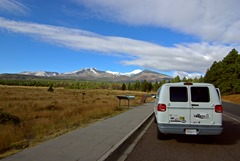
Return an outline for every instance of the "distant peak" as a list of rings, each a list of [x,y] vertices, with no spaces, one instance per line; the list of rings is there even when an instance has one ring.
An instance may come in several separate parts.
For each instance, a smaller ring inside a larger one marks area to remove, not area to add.
[[[113,72],[108,70],[108,71],[105,72],[108,73],[115,75],[120,75],[120,72]]]
[[[98,69],[90,67],[88,68],[84,68],[79,70],[81,71],[88,70],[88,71],[95,70],[96,71]]]
[[[49,77],[52,76],[56,76],[60,74],[57,72],[42,71],[37,71],[33,72],[29,71],[25,71],[18,74],[28,75],[43,76]]]
[[[137,74],[143,71],[139,69],[135,69],[137,70],[133,70],[132,72],[124,73],[120,73],[123,75],[128,75],[129,76]]]
[[[95,74],[97,74],[97,69],[95,68],[89,68],[89,70]]]
[[[159,72],[151,71],[153,70],[144,69],[143,72],[153,73],[157,73]]]

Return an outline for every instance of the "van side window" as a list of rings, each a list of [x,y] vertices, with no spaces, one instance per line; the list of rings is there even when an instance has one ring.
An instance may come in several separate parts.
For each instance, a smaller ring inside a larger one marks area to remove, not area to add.
[[[170,87],[170,101],[173,102],[188,102],[187,88],[185,87]]]
[[[207,87],[191,87],[191,101],[194,102],[208,102],[210,101],[209,88]]]
[[[161,97],[160,96],[161,87],[160,87],[157,92],[156,97],[157,98]]]

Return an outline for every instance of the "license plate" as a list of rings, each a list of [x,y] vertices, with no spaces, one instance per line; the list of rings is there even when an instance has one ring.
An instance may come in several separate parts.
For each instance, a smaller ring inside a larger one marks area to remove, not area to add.
[[[197,135],[197,130],[195,129],[186,129],[185,132],[185,134],[190,135]]]

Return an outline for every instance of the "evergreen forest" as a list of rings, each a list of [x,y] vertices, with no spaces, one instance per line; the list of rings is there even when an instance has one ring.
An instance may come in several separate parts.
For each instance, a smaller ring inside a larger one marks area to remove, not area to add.
[[[216,87],[220,89],[223,94],[239,94],[240,92],[240,56],[237,50],[236,49],[232,49],[228,54],[226,57],[224,57],[222,61],[217,61],[219,62],[214,61],[211,67],[207,70],[204,78],[204,82],[211,83],[215,85]]]

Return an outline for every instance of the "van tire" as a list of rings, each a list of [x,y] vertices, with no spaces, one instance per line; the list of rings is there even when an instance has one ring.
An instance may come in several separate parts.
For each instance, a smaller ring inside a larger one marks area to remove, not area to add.
[[[168,138],[166,134],[160,132],[159,128],[158,130],[158,125],[157,127],[157,136],[158,140],[167,140]]]

